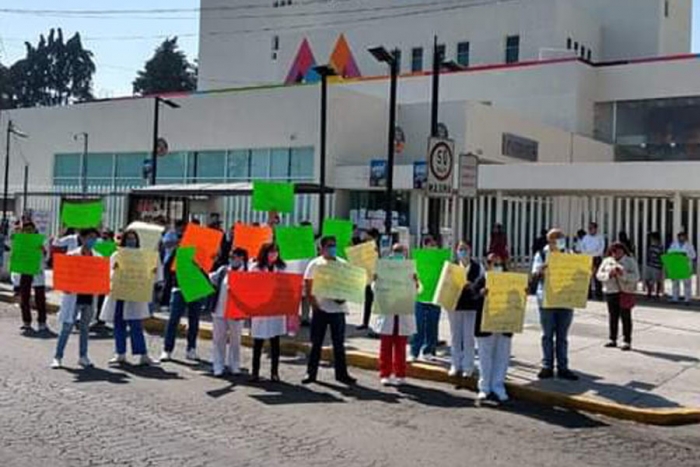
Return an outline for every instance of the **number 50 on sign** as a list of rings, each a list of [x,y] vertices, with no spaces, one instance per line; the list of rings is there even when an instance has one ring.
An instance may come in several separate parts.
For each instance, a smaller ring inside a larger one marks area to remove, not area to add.
[[[452,196],[453,190],[454,152],[454,142],[450,140],[438,138],[430,138],[428,146],[428,159],[427,163],[428,167],[427,195],[431,197],[447,197]]]

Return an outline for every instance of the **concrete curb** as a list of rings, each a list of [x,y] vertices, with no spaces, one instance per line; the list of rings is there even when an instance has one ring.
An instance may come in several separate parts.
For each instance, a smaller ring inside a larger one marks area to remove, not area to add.
[[[531,402],[550,407],[557,407],[603,415],[617,419],[652,425],[670,426],[700,423],[700,408],[683,407],[675,409],[647,409],[608,402],[588,397],[547,391],[526,386],[509,381],[506,385],[510,396],[515,399]],[[413,363],[408,366],[407,376],[412,378],[443,383],[458,384],[475,392],[477,385],[475,378],[459,379],[449,377],[445,368],[419,363]],[[350,350],[346,352],[348,366],[374,371],[378,370],[378,356],[365,352]],[[288,338],[281,341],[281,352],[286,355],[309,354],[310,345]],[[151,318],[145,322],[145,328],[151,333],[163,333],[167,322],[161,318]],[[206,340],[212,340],[212,330],[200,328],[199,337]],[[323,348],[322,359],[326,361],[332,361],[332,352],[330,348]],[[242,336],[242,345],[252,348],[252,337]],[[179,332],[184,334],[186,326],[180,323]]]

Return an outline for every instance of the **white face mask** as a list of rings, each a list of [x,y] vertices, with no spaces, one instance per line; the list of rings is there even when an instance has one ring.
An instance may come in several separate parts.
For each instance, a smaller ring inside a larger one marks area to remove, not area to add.
[[[562,251],[566,249],[566,239],[562,238],[558,238],[556,243],[557,247],[558,250]]]
[[[494,272],[503,272],[504,269],[502,265],[501,267],[500,265],[498,266],[494,266],[493,269]]]

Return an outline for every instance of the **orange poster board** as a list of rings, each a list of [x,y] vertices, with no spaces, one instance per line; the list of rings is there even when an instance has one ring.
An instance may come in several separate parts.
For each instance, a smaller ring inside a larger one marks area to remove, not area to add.
[[[250,259],[256,258],[260,249],[263,245],[263,244],[271,242],[273,238],[273,233],[272,228],[266,225],[262,226],[253,226],[239,223],[234,226],[234,247],[244,248],[248,253]]]
[[[228,278],[228,290],[226,318],[233,319],[243,319],[258,316],[269,316],[296,315],[299,311],[302,296],[303,276],[299,274],[260,272],[246,272],[230,271]]]
[[[195,247],[195,262],[206,272],[211,271],[215,260],[220,251],[223,233],[219,230],[203,227],[193,223],[189,223],[186,227],[181,241],[180,246],[185,247]],[[173,264],[173,270],[175,270],[175,264]]]
[[[53,288],[67,293],[78,294],[101,295],[106,295],[110,293],[110,259],[96,256],[87,256],[65,255],[60,254],[54,256]]]

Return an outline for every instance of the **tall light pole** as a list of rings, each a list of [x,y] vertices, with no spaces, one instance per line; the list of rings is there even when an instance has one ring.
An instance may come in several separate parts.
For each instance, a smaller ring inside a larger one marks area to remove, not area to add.
[[[330,65],[322,65],[314,68],[315,72],[320,75],[321,79],[320,123],[320,152],[319,199],[319,207],[318,228],[320,233],[325,215],[325,204],[326,198],[325,194],[326,184],[326,160],[327,156],[326,151],[327,127],[327,108],[328,86],[328,77],[337,75],[335,71]]]
[[[150,181],[151,185],[156,185],[157,169],[158,146],[159,142],[159,111],[161,102],[171,108],[176,109],[180,108],[180,105],[168,99],[163,98],[156,95],[154,105],[154,118],[153,135],[151,159],[151,172]]]
[[[394,166],[395,146],[396,112],[397,90],[399,66],[398,57],[399,51],[395,48],[391,53],[381,46],[367,49],[377,61],[387,64],[390,69],[390,95],[388,147],[387,151],[388,155],[387,168],[387,184],[385,206],[385,227],[387,235],[391,235],[393,204],[393,180]]]
[[[6,133],[6,151],[5,162],[4,183],[3,206],[3,210],[2,223],[3,229],[7,228],[7,217],[8,201],[9,179],[10,150],[11,148],[11,137],[14,135],[24,138],[29,136],[16,128],[11,120],[9,120]]]
[[[83,197],[85,197],[87,190],[87,162],[88,152],[89,136],[87,132],[82,132],[74,135],[74,140],[77,141],[82,138],[83,144],[83,149],[82,153],[80,166],[81,186],[81,192]]]

